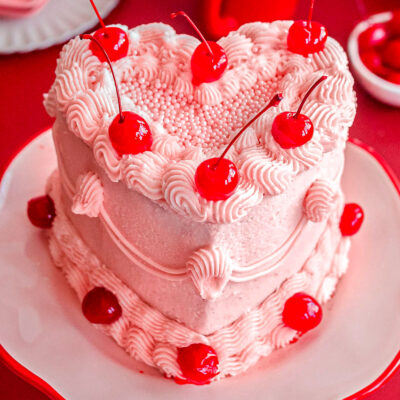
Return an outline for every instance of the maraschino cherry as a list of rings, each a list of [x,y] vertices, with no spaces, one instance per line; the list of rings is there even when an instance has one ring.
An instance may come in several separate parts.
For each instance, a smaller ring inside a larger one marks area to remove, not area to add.
[[[95,5],[93,0],[90,0],[92,6],[97,16],[102,27],[95,32],[93,36],[100,42],[105,49],[111,61],[115,61],[120,59],[126,56],[128,52],[129,46],[129,42],[127,34],[121,29],[117,27],[106,27]],[[103,53],[93,42],[90,44],[90,48],[93,54],[97,56],[100,61],[103,62],[107,60]]]
[[[122,314],[122,309],[115,295],[110,291],[102,287],[95,287],[86,294],[82,302],[82,311],[84,315],[91,323],[100,324],[110,324],[118,320]]]
[[[312,20],[312,16],[314,5],[314,0],[311,0],[308,19],[307,21],[303,20],[299,20],[294,22],[289,29],[287,40],[288,49],[294,53],[300,54],[306,57],[310,54],[318,52],[323,50],[328,36],[326,28],[318,22]]]
[[[305,333],[319,325],[322,319],[322,309],[318,302],[312,297],[304,293],[299,292],[295,294],[286,301],[282,315],[282,319],[284,324],[289,327],[302,333]]]
[[[105,59],[109,65],[112,73],[116,90],[119,110],[119,115],[116,116],[110,125],[109,130],[109,137],[112,145],[120,157],[126,154],[136,154],[150,150],[153,141],[150,129],[146,121],[140,116],[132,112],[122,111],[120,95],[113,68],[110,60],[106,51],[97,39],[89,35],[81,35],[81,39],[89,39],[103,52]]]
[[[379,75],[381,75],[385,74],[385,68],[383,65],[381,56],[376,50],[372,49],[371,50],[365,51],[360,54],[360,57],[362,61],[368,69],[375,73]]]
[[[195,50],[191,59],[191,68],[193,76],[193,84],[209,83],[220,79],[227,67],[228,61],[225,51],[220,45],[213,41],[207,41],[190,17],[182,11],[170,14],[172,19],[178,16],[184,16],[203,41]]]
[[[231,147],[244,131],[262,114],[270,108],[277,106],[283,97],[282,94],[276,94],[269,103],[240,130],[228,145],[220,157],[208,159],[202,162],[197,168],[195,176],[195,183],[197,190],[202,197],[208,200],[216,201],[220,200],[224,200],[228,198],[234,193],[239,181],[239,175],[236,167],[234,163],[224,157]]]
[[[214,349],[206,344],[196,343],[183,348],[178,348],[177,362],[181,369],[183,375],[188,383],[199,385],[208,384],[212,378],[219,374],[219,362],[218,357]]]
[[[364,219],[364,213],[362,208],[358,204],[354,203],[349,203],[345,205],[341,218],[340,223],[340,229],[343,236],[351,236],[355,234],[359,231]]]
[[[388,36],[388,31],[383,23],[378,23],[372,25],[367,29],[360,34],[358,40],[360,50],[363,51],[369,50],[370,48],[379,46],[385,42]]]
[[[328,77],[326,76],[321,76],[311,87],[307,92],[298,108],[297,112],[282,112],[276,116],[273,122],[271,133],[276,142],[284,149],[296,148],[308,142],[312,138],[314,130],[313,124],[310,118],[300,112],[305,102],[313,90],[323,81]]]
[[[384,46],[382,52],[382,60],[385,65],[391,68],[396,70],[400,70],[400,38],[395,38],[393,39],[388,41]]]
[[[385,76],[385,79],[393,83],[398,84],[400,85],[400,72],[392,71]]]
[[[27,211],[28,217],[31,223],[35,226],[41,228],[51,228],[54,219],[56,215],[54,203],[50,196],[46,195],[34,198],[28,201],[27,207]]]

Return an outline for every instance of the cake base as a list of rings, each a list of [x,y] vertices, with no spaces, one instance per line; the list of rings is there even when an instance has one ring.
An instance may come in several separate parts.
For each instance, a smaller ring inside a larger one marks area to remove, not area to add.
[[[97,286],[105,287],[116,295],[123,311],[120,319],[111,325],[105,326],[95,325],[111,337],[133,357],[149,365],[157,368],[168,377],[183,378],[176,360],[177,348],[187,346],[193,343],[205,343],[211,345],[217,353],[220,361],[220,373],[216,379],[241,373],[257,362],[260,357],[269,355],[274,349],[281,348],[294,341],[298,337],[298,332],[283,325],[281,315],[286,300],[294,294],[304,291],[313,296],[322,304],[329,300],[333,294],[338,280],[346,271],[348,263],[348,252],[351,239],[341,236],[338,226],[341,210],[340,206],[330,217],[326,228],[315,249],[299,272],[291,276],[273,293],[254,309],[248,311],[234,322],[210,335],[202,335],[167,317],[143,301],[106,266],[102,264],[84,242],[66,216],[61,206],[60,195],[61,189],[57,170],[48,181],[47,192],[54,200],[57,216],[49,233],[49,249],[55,265],[61,269],[81,301],[88,291]]]

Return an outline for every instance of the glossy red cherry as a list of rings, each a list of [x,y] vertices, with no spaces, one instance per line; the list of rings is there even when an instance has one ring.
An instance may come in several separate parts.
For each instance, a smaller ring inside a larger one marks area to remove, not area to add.
[[[122,310],[116,296],[110,291],[102,287],[96,287],[88,292],[85,296],[82,302],[82,311],[84,315],[91,323],[100,324],[110,324],[118,320],[122,314]]]
[[[220,45],[215,42],[206,40],[200,31],[188,15],[184,12],[181,11],[176,13],[172,13],[170,17],[174,18],[179,15],[185,17],[200,37],[202,42],[195,50],[191,59],[191,68],[193,76],[193,84],[209,83],[220,79],[227,67],[228,61],[225,51]]]
[[[318,52],[323,50],[328,36],[326,28],[318,22],[312,20],[312,16],[314,5],[314,0],[311,0],[308,19],[307,21],[303,20],[299,20],[294,22],[289,29],[287,39],[288,50],[296,54],[300,54],[306,57],[310,54]]]
[[[214,158],[203,161],[198,167],[195,174],[195,183],[198,193],[204,198],[212,201],[225,200],[233,194],[239,182],[239,175],[236,167],[234,163],[224,157],[234,143],[249,126],[262,114],[271,107],[276,107],[283,98],[282,94],[277,94],[272,98],[270,102],[239,131],[225,149],[221,156],[218,158]]]
[[[235,164],[231,161],[225,158],[220,159],[218,158],[213,158],[203,161],[197,168],[195,176],[195,181],[196,187],[201,196],[206,199],[212,201],[225,200],[231,196],[235,191],[239,181],[239,175]]]
[[[380,23],[372,25],[360,34],[358,40],[360,51],[365,51],[375,47],[379,46],[385,42],[388,36],[387,27],[383,24]]]
[[[328,36],[326,28],[318,22],[314,21],[310,22],[301,20],[302,21],[295,21],[289,29],[287,40],[288,49],[294,53],[300,54],[306,57],[309,55],[323,50]]]
[[[383,65],[382,64],[382,59],[381,54],[374,50],[375,49],[372,49],[365,51],[360,54],[360,57],[364,65],[372,72],[376,74],[381,75],[385,73],[385,69]]]
[[[322,309],[318,302],[312,297],[302,292],[295,294],[286,301],[282,315],[282,319],[284,324],[289,327],[302,333],[304,333],[318,326],[322,319]]]
[[[111,61],[115,61],[120,59],[126,56],[128,52],[129,46],[129,40],[127,34],[121,29],[117,27],[106,27],[95,5],[93,0],[90,0],[92,6],[97,16],[102,27],[98,30],[93,35],[104,48],[106,51]],[[101,62],[107,61],[106,57],[105,57],[103,52],[92,42],[89,47],[94,55],[98,57]]]
[[[350,236],[356,234],[359,230],[363,222],[364,218],[364,213],[362,208],[357,204],[353,203],[349,203],[345,205],[341,218],[340,223],[340,229],[343,236]]]
[[[400,71],[400,38],[396,38],[398,39],[393,39],[387,42],[384,46],[382,52],[382,59],[384,64],[389,67]]]
[[[114,72],[111,62],[106,51],[97,39],[89,35],[81,35],[81,39],[88,39],[101,50],[111,70],[115,86],[118,103],[119,113],[112,122],[109,127],[109,137],[112,145],[120,157],[125,154],[137,154],[151,149],[151,146],[153,141],[150,129],[146,121],[140,116],[132,112],[122,111],[121,100],[119,91]]]
[[[298,112],[284,112],[277,115],[274,120],[272,126],[271,133],[276,142],[283,148],[286,149],[295,148],[305,144],[313,137],[314,128],[311,119],[300,112],[305,102],[313,90],[323,81],[328,77],[322,76],[319,80],[315,82],[307,92],[302,101],[297,111]]]
[[[50,196],[46,195],[34,198],[28,201],[27,207],[27,211],[28,217],[31,223],[35,226],[41,228],[51,228],[54,219],[56,215],[54,203]]]
[[[272,135],[282,148],[286,149],[295,148],[305,144],[313,137],[314,128],[311,119],[304,114],[300,114],[296,117],[296,112],[285,112],[278,114],[274,120],[272,127]]]
[[[393,72],[389,72],[384,78],[389,81],[395,84],[399,84],[400,86],[400,72],[391,71]]]
[[[219,362],[218,357],[214,349],[206,344],[196,343],[183,348],[178,348],[177,361],[181,369],[183,375],[189,383],[200,385],[208,384],[210,380],[219,374]]]
[[[138,154],[150,150],[153,141],[150,129],[146,121],[140,116],[132,112],[124,111],[122,114],[122,120],[120,115],[117,115],[112,122],[109,128],[109,137],[112,145],[120,157],[121,155],[128,154]]]
[[[125,57],[128,53],[129,43],[127,34],[121,29],[117,27],[104,27],[106,28],[101,28],[95,32],[93,36],[100,42],[107,52],[111,61],[115,61]],[[93,54],[98,57],[101,62],[107,61],[103,54],[93,42],[90,44],[90,48]]]
[[[218,80],[223,74],[227,66],[228,60],[225,51],[217,42],[207,41],[209,47],[202,43],[195,49],[191,59],[191,66],[193,77],[193,82],[198,84],[206,82],[209,83]],[[209,48],[211,49],[212,54],[211,56]]]

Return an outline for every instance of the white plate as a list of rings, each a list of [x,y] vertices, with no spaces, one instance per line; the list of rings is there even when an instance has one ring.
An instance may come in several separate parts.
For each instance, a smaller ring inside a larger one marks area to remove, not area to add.
[[[375,158],[353,143],[348,146],[344,179],[344,185],[347,201],[356,201],[363,206],[366,216],[362,229],[353,241],[349,271],[340,283],[335,297],[325,308],[325,317],[321,326],[301,339],[298,343],[276,352],[243,375],[203,387],[179,386],[131,359],[110,339],[92,327],[83,317],[76,297],[61,275],[50,262],[43,233],[30,225],[25,215],[26,203],[29,198],[42,194],[46,178],[55,166],[56,161],[49,132],[36,139],[17,156],[5,174],[0,189],[0,342],[14,358],[46,381],[68,400],[114,399],[125,400],[137,399],[146,400],[160,399],[187,400],[207,399],[302,400],[327,400],[343,398],[368,385],[390,364],[400,348],[400,319],[398,315],[400,299],[400,245],[400,207],[399,194],[387,174]]]
[[[55,44],[61,43],[77,35],[86,31],[95,26],[98,22],[96,15],[88,0],[50,0],[38,13],[22,18],[0,18],[0,53],[7,54],[5,53],[26,52],[49,47]],[[110,13],[113,8],[118,4],[119,0],[96,0],[95,3],[100,13],[103,18]]]

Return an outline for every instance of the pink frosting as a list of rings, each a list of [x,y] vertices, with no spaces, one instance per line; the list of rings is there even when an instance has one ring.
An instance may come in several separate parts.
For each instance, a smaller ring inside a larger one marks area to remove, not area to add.
[[[318,179],[311,185],[306,194],[304,201],[304,210],[307,217],[310,221],[315,222],[320,222],[326,219],[329,215],[335,204],[335,190],[331,182],[323,179]]]
[[[94,172],[88,172],[79,176],[75,186],[64,171],[63,162],[59,160],[60,171],[65,192],[72,198],[72,211],[76,214],[84,214],[90,217],[99,217],[110,238],[131,261],[136,265],[147,271],[170,280],[183,280],[189,274],[202,299],[214,299],[220,296],[228,282],[245,282],[270,273],[281,265],[281,261],[287,257],[289,253],[297,251],[296,243],[307,237],[307,223],[306,218],[302,217],[289,237],[273,252],[259,259],[244,265],[239,265],[230,258],[226,249],[222,247],[210,246],[199,249],[192,253],[185,266],[181,268],[171,268],[156,262],[150,257],[143,254],[140,249],[127,239],[113,221],[111,216],[103,206],[104,196],[102,184],[99,177]],[[331,184],[325,180],[319,179],[312,184],[305,197],[305,213],[308,219],[314,222],[320,222],[329,216],[337,203]],[[186,201],[188,205],[193,204],[181,192],[177,192],[170,196],[175,198],[177,203],[182,203]],[[147,171],[142,163],[146,161],[147,151],[135,160],[143,160],[138,163],[136,168]],[[212,203],[227,208],[231,205],[229,200]],[[144,190],[157,192],[150,185]],[[150,171],[155,171],[156,167],[150,163]],[[238,196],[243,194],[238,190],[233,196]],[[187,179],[192,179],[192,175],[188,172]],[[337,172],[336,179],[341,175]],[[130,185],[136,183],[131,181]],[[133,164],[129,164],[132,169]],[[174,190],[173,186],[170,190]]]
[[[202,335],[167,317],[144,302],[92,253],[77,233],[63,212],[60,201],[61,194],[58,174],[54,174],[49,181],[47,191],[55,201],[57,217],[50,232],[50,249],[55,264],[62,269],[81,301],[86,293],[95,286],[102,286],[115,293],[123,310],[122,317],[112,325],[99,327],[109,335],[133,357],[159,369],[168,376],[182,377],[176,359],[178,347],[183,347],[193,343],[205,343],[211,345],[217,352],[220,362],[221,373],[218,378],[241,373],[255,363],[260,357],[270,354],[273,349],[285,346],[297,336],[297,332],[284,326],[281,319],[281,314],[285,301],[295,293],[301,291],[306,291],[323,303],[331,297],[338,279],[346,270],[349,238],[341,238],[338,226],[341,208],[332,215],[314,251],[307,260],[302,269],[285,280],[281,286],[258,305],[232,323],[210,335]],[[224,262],[220,259],[219,266],[210,271],[210,276],[223,276],[227,271],[223,268]],[[201,261],[203,256],[200,251],[193,259],[193,265]],[[214,248],[214,257],[223,259],[226,255]],[[319,262],[324,258],[324,263]]]
[[[112,181],[123,181],[132,189],[169,207],[180,215],[188,216],[195,220],[216,223],[234,222],[248,214],[249,210],[260,203],[264,195],[276,195],[285,191],[295,175],[316,165],[322,160],[323,154],[343,145],[355,113],[355,96],[352,88],[353,80],[347,68],[347,59],[341,47],[329,37],[325,50],[306,58],[286,50],[286,35],[291,22],[277,21],[272,23],[254,23],[245,25],[219,41],[226,51],[229,61],[228,71],[216,82],[195,86],[191,84],[190,58],[199,41],[187,35],[177,35],[170,26],[162,24],[143,25],[129,30],[130,46],[128,56],[113,63],[122,94],[123,108],[141,114],[149,124],[154,136],[153,148],[148,154],[118,157],[108,139],[108,128],[117,111],[115,92],[108,66],[99,62],[89,49],[87,41],[75,38],[64,47],[57,64],[55,83],[44,101],[49,115],[63,114],[71,131],[92,147],[94,156]],[[193,184],[193,175],[198,164],[207,157],[218,156],[227,142],[276,92],[283,92],[285,97],[278,109],[263,115],[242,137],[228,155],[239,167],[241,183],[237,194],[224,204],[206,201],[199,196]],[[315,128],[314,138],[305,145],[295,149],[284,150],[271,138],[270,129],[274,117],[279,111],[296,109],[300,99],[312,82],[323,74],[329,75],[327,81],[312,94],[302,111],[313,120]],[[139,166],[144,159],[149,167],[146,172]]]
[[[186,266],[196,288],[203,299],[210,300],[219,297],[231,277],[232,271],[232,266],[233,262],[223,249],[212,247],[200,249],[191,255],[186,265]]]
[[[101,182],[99,178],[94,172],[89,172],[85,174],[80,176],[77,183],[77,188],[73,200],[72,211],[76,214],[81,214],[86,215],[90,217],[98,217],[103,206],[104,196],[103,188]]]

